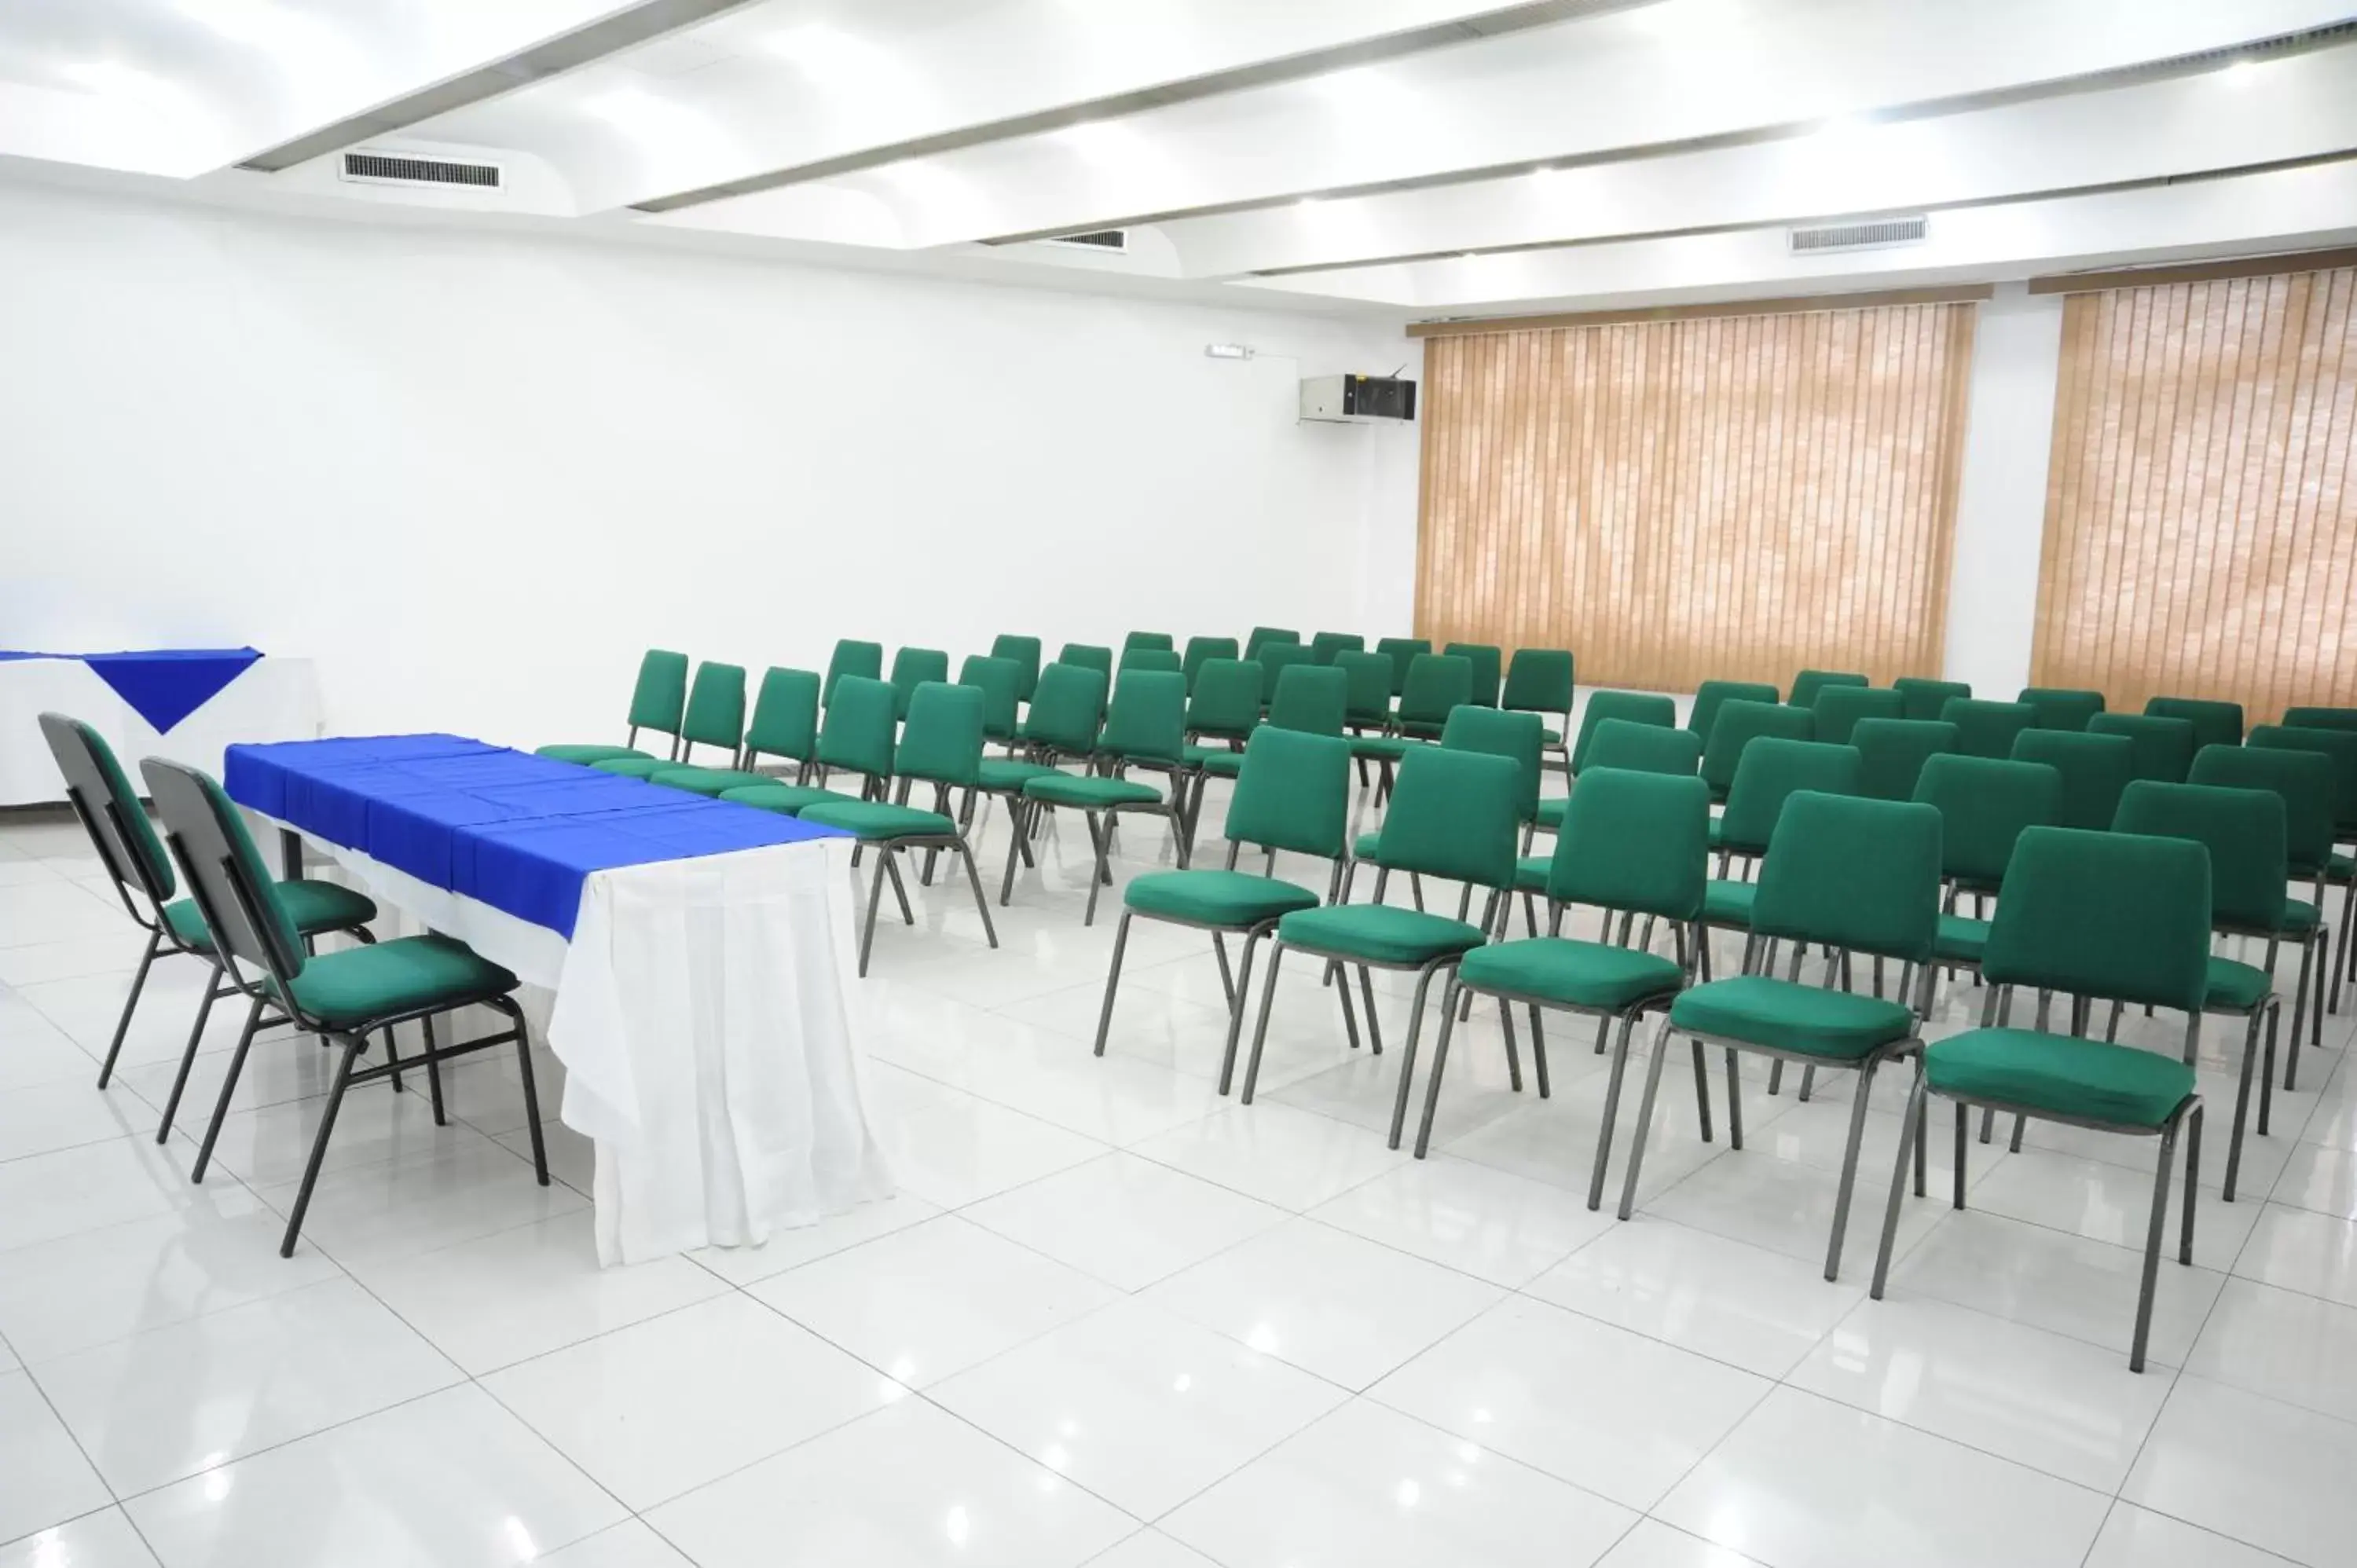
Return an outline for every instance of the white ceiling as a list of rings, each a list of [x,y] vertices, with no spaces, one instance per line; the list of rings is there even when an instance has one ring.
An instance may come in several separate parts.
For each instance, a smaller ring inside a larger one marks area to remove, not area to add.
[[[1423,316],[2015,277],[2056,267],[2306,247],[2357,238],[2357,27],[2353,0],[7,0],[0,5],[0,156],[34,170],[116,170],[217,199],[266,199],[393,218],[407,207],[694,243],[1081,283],[1145,278],[1174,292]],[[339,180],[342,146],[474,156],[505,167],[501,191],[405,191]],[[1794,258],[1786,229],[1812,219],[1926,212],[1928,239],[1911,247]],[[1131,230],[1125,253],[1086,253],[1039,239],[1118,224]]]

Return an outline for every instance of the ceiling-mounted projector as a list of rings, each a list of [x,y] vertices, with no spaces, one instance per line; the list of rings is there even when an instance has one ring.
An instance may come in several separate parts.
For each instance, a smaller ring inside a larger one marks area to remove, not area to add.
[[[1306,421],[1341,423],[1377,423],[1413,422],[1415,414],[1416,383],[1412,380],[1346,374],[1305,378],[1299,382],[1299,419]]]

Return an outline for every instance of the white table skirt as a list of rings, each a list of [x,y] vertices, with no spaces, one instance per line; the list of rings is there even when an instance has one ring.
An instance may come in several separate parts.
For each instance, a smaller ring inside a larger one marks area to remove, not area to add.
[[[316,739],[321,733],[320,698],[315,665],[307,659],[266,657],[258,660],[167,733],[158,733],[81,659],[0,660],[0,807],[62,801],[67,798],[57,767],[37,724],[41,712],[58,711],[90,723],[109,743],[135,783],[139,758],[159,755],[221,776],[224,748],[234,743]]]
[[[587,878],[572,940],[476,900],[431,886],[356,851],[307,838],[336,861],[352,883],[417,924],[459,939],[526,982],[526,1012],[566,1069],[562,1121],[596,1141],[596,1233],[602,1264],[636,1262],[705,1245],[748,1245],[891,1194],[889,1171],[865,1118],[858,1077],[862,1057],[846,999],[856,976],[849,840],[823,840],[618,868]],[[249,811],[267,833],[284,825]]]

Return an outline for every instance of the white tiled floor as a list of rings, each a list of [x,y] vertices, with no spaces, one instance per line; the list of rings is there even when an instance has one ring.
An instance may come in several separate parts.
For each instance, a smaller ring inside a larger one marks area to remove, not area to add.
[[[2241,1202],[2221,1202],[2233,1076],[2228,1026],[2212,1026],[2197,1268],[2163,1264],[2147,1373],[2126,1369],[2152,1146],[2049,1128],[1968,1150],[1969,1210],[1949,1208],[1947,1123],[1933,1124],[1932,1197],[1905,1204],[1889,1299],[1866,1299],[1906,1075],[1877,1084],[1841,1283],[1820,1275],[1852,1083],[1770,1099],[1747,1066],[1745,1151],[1726,1147],[1723,1062],[1710,1063],[1717,1141],[1697,1137],[1687,1067],[1671,1062],[1631,1223],[1584,1206],[1606,1079],[1588,1029],[1551,1024],[1552,1100],[1510,1089],[1494,1011],[1459,1028],[1430,1160],[1384,1148],[1407,986],[1378,976],[1388,1054],[1353,1054],[1314,966],[1284,969],[1254,1106],[1216,1092],[1225,1022],[1217,970],[1197,933],[1136,927],[1105,1058],[1089,1054],[1119,901],[1082,928],[1082,869],[1054,840],[986,949],[962,886],[918,889],[919,928],[886,922],[863,990],[870,1113],[904,1183],[901,1197],[771,1242],[601,1272],[591,1256],[586,1143],[551,1124],[552,1190],[533,1187],[512,1068],[489,1062],[453,1075],[450,1127],[377,1085],[347,1106],[297,1257],[274,1249],[327,1081],[315,1047],[258,1043],[205,1187],[185,1179],[238,1019],[219,1008],[172,1143],[152,1141],[199,978],[159,967],[111,1090],[92,1085],[137,949],[70,822],[22,811],[0,817],[0,1568],[555,1563],[578,1568],[827,1563],[1187,1568],[1452,1563],[1466,1568],[1835,1568],[1996,1563],[2029,1568],[2341,1568],[2357,1521],[2357,1082],[2342,1068],[2357,1012],[2332,1015],[2267,1139],[2245,1150]],[[1617,1200],[1640,1082],[1625,1093],[1608,1197]],[[1155,836],[1130,826],[1123,875],[1157,865]],[[2130,1038],[2173,1048],[2168,1026],[2130,1019]],[[988,866],[1005,852],[996,817],[983,828]]]

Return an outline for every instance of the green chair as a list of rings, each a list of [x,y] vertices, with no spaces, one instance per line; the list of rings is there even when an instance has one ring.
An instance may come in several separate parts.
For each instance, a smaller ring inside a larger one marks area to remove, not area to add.
[[[1820,695],[1826,690],[1843,686],[1870,686],[1869,677],[1863,672],[1822,671],[1803,669],[1795,675],[1789,700],[1796,707],[1813,708]]]
[[[1342,736],[1348,706],[1348,677],[1339,669],[1296,662],[1279,671],[1266,716],[1267,725],[1338,738]]]
[[[2106,710],[2104,693],[2087,689],[2023,688],[2016,701],[2033,709],[2035,727],[2072,731],[2083,730],[2092,717]]]
[[[1178,868],[1187,869],[1189,860],[1181,797],[1185,756],[1186,691],[1183,675],[1174,671],[1132,671],[1116,686],[1086,774],[1058,772],[1032,778],[1021,787],[1026,800],[1035,805],[1069,806],[1082,812],[1094,854],[1083,925],[1092,924],[1100,886],[1111,882],[1109,861],[1112,829],[1118,816],[1128,814],[1159,815],[1169,822]],[[1168,793],[1124,776],[1132,768],[1163,770],[1170,778]]]
[[[771,780],[724,789],[719,799],[794,817],[812,805],[883,799],[892,771],[897,724],[895,693],[888,682],[847,673],[839,679],[820,731],[814,759],[817,784],[791,784]],[[823,787],[830,773],[838,769],[862,776],[861,793],[853,797]]]
[[[1059,759],[1089,760],[1094,752],[1105,706],[1108,678],[1104,671],[1087,666],[1054,663],[1042,670],[1026,716],[1018,755],[1006,758],[984,758],[978,770],[977,794],[1005,801],[1010,826],[1010,846],[1002,883],[1001,906],[1009,904],[1017,864],[1036,865],[1029,843],[1041,808],[1028,798],[1025,788],[1032,781],[1060,776]]]
[[[2201,845],[2182,840],[2035,826],[2023,832],[2008,867],[1985,953],[1982,1026],[1933,1042],[1919,1057],[1895,1167],[1902,1173],[1925,1137],[1928,1098],[1936,1094],[1957,1106],[1953,1204],[1962,1208],[1966,1187],[1967,1111],[1973,1106],[2126,1135],[2158,1137],[2160,1145],[2129,1365],[2143,1368],[2172,1168],[2179,1129],[2189,1129],[2186,1181],[2189,1195],[2196,1190],[2201,1109],[2193,1068],[2162,1054],[2041,1030],[1994,1026],[2003,999],[2017,987],[2169,1008],[2185,1013],[2190,1054],[2208,992],[2212,905],[2209,854]],[[1883,1296],[1902,1192],[1894,1180],[1870,1294]],[[2183,1202],[2179,1262],[2190,1265],[2197,1201]]]
[[[1179,654],[1172,650],[1153,648],[1125,649],[1119,657],[1116,671],[1117,674],[1135,670],[1181,674],[1183,680],[1183,662]]]
[[[1699,770],[1716,802],[1726,800],[1742,755],[1759,738],[1777,738],[1801,742],[1812,741],[1814,732],[1813,715],[1808,708],[1737,698],[1721,703],[1706,739]]]
[[[1197,636],[1189,638],[1181,660],[1181,670],[1187,680],[1190,695],[1194,690],[1200,672],[1205,664],[1215,660],[1240,661],[1239,645],[1233,638]]]
[[[1971,698],[1974,690],[1969,683],[1918,677],[1901,677],[1893,681],[1892,688],[1901,693],[1904,719],[1921,722],[1938,721],[1947,701],[1953,698]]]
[[[231,993],[210,929],[195,897],[175,898],[178,887],[172,861],[107,742],[89,725],[61,714],[43,713],[38,723],[65,784],[67,798],[125,910],[148,937],[98,1075],[98,1088],[107,1088],[153,962],[159,956],[187,955],[203,960],[210,969],[156,1138],[166,1143],[214,1001]],[[307,950],[321,935],[340,934],[364,945],[374,940],[365,925],[378,915],[377,907],[363,894],[332,883],[264,877],[258,885]]]
[[[1558,756],[1560,765],[1567,773],[1576,770],[1576,758],[1566,747],[1566,739],[1570,734],[1576,690],[1574,656],[1566,649],[1518,648],[1508,667],[1499,705],[1508,711],[1533,712],[1555,721],[1545,736],[1545,746]]]
[[[2028,703],[1963,698],[1950,700],[1942,709],[1941,719],[1955,726],[1960,754],[1995,760],[2009,760],[2016,736],[2036,724],[2037,712]]]
[[[1308,650],[1298,642],[1271,641],[1262,643],[1255,659],[1262,671],[1264,707],[1273,703],[1280,677],[1285,671],[1295,666],[1308,666],[1311,662]]]
[[[2320,706],[2295,706],[2287,708],[2278,727],[2357,730],[2357,708]]]
[[[448,936],[414,936],[313,955],[276,893],[239,812],[211,779],[183,765],[151,757],[141,767],[171,850],[208,931],[213,934],[221,978],[252,1001],[190,1176],[201,1182],[233,1101],[249,1048],[266,1018],[341,1048],[279,1247],[281,1257],[292,1256],[346,1093],[355,1085],[393,1077],[404,1063],[392,1059],[355,1070],[371,1036],[415,1021],[423,1032],[424,1050],[405,1065],[427,1067],[437,1124],[444,1121],[438,1086],[442,1063],[506,1044],[515,1047],[535,1178],[549,1185],[532,1057],[524,1020],[512,995],[518,978]],[[437,1047],[431,1018],[470,1006],[489,1006],[512,1026],[500,1033]]]
[[[1697,1091],[1708,1114],[1704,1049],[1715,1045],[1727,1050],[1729,1147],[1743,1148],[1738,1053],[1751,1053],[1809,1069],[1847,1069],[1857,1072],[1824,1274],[1836,1281],[1874,1074],[1883,1063],[1918,1049],[1938,915],[1943,827],[1940,813],[1926,805],[1803,792],[1784,802],[1750,909],[1754,937],[1792,943],[1795,974],[1802,950],[1814,945],[1900,961],[1900,1002],[1754,972],[1686,988],[1677,995],[1657,1036],[1633,1133],[1619,1216],[1627,1220],[1633,1208],[1660,1079],[1673,1036],[1685,1036],[1693,1044]]]
[[[1717,855],[1717,875],[1706,884],[1699,921],[1705,934],[1696,956],[1697,970],[1706,980],[1713,978],[1713,966],[1706,944],[1708,930],[1722,929],[1742,933],[1745,939],[1743,968],[1749,973],[1762,949],[1752,918],[1760,884],[1728,875],[1736,856],[1751,863],[1766,856],[1786,805],[1800,793],[1812,792],[1846,796],[1858,794],[1863,760],[1855,747],[1765,736],[1747,748],[1727,794],[1725,812],[1708,824],[1707,843]],[[1781,1069],[1771,1069],[1770,1093],[1781,1090]],[[1796,979],[1803,954],[1797,946],[1792,954],[1792,974]]]
[[[2259,726],[2251,731],[2246,746],[2255,749],[2312,751],[2329,757],[2334,770],[2333,841],[2336,845],[2357,843],[2357,732],[2330,725],[2297,725]],[[2341,986],[2357,968],[2351,956],[2357,949],[2349,933],[2357,926],[2357,859],[2335,850],[2328,858],[2329,878],[2343,887],[2342,913],[2329,991],[2331,1007],[2337,1012]]]
[[[1270,642],[1298,643],[1300,639],[1299,633],[1291,628],[1255,626],[1250,630],[1242,655],[1248,660],[1255,659],[1263,646]]]
[[[1675,725],[1674,700],[1665,695],[1606,690],[1592,693],[1581,715],[1575,740],[1568,754],[1570,773],[1575,777],[1586,768],[1594,734],[1602,724],[1622,722],[1666,729]],[[1566,810],[1565,797],[1544,799],[1538,804],[1537,825],[1544,831],[1555,832]]]
[[[1378,869],[1373,903],[1298,910],[1281,917],[1272,946],[1242,1093],[1243,1103],[1253,1101],[1281,961],[1288,950],[1358,969],[1369,1045],[1380,1054],[1381,1041],[1369,972],[1377,967],[1417,975],[1389,1135],[1390,1147],[1399,1146],[1426,1000],[1434,978],[1453,969],[1465,953],[1480,947],[1513,875],[1516,805],[1522,792],[1521,770],[1508,758],[1474,751],[1431,747],[1412,752],[1401,762],[1398,781],[1372,859]],[[1383,904],[1386,880],[1394,872],[1442,878],[1490,889],[1490,903],[1478,924]]]
[[[1383,638],[1377,640],[1375,651],[1390,659],[1393,666],[1391,694],[1395,699],[1404,694],[1409,666],[1415,657],[1432,654],[1432,645],[1428,639],[1417,638]]]
[[[717,799],[729,789],[781,781],[758,769],[758,759],[762,753],[776,755],[796,764],[797,779],[815,753],[821,677],[814,671],[772,668],[765,672],[735,768],[679,767],[661,769],[648,776],[654,783]]]
[[[1190,686],[1186,722],[1188,738],[1183,756],[1188,772],[1187,833],[1191,853],[1207,777],[1236,777],[1245,745],[1262,723],[1262,668],[1258,662],[1228,659],[1206,660]]]
[[[1121,650],[1125,653],[1144,650],[1176,652],[1177,645],[1173,637],[1167,633],[1133,630],[1126,635]]]
[[[822,692],[822,707],[831,705],[837,683],[843,677],[855,676],[864,679],[879,680],[883,678],[883,649],[879,642],[846,639],[838,640],[830,660]]]
[[[1018,673],[1017,689],[1017,703],[1028,703],[1037,685],[1043,652],[1041,639],[1037,637],[1000,634],[994,638],[990,657],[1006,660],[1016,665]]]
[[[1538,1095],[1551,1094],[1540,1012],[1550,1009],[1599,1020],[1599,1031],[1620,1025],[1616,1070],[1625,1066],[1629,1034],[1643,1013],[1666,1007],[1688,981],[1706,875],[1708,793],[1697,778],[1605,770],[1583,779],[1558,835],[1544,887],[1552,910],[1548,937],[1486,944],[1465,954],[1456,975],[1455,991],[1498,999],[1503,1004],[1510,1080],[1519,1089],[1521,1073],[1513,1047],[1511,1004],[1528,1006]],[[1621,943],[1566,939],[1559,935],[1563,908],[1573,903],[1598,907],[1613,911],[1667,920],[1679,934],[1684,962]],[[1421,1159],[1427,1154],[1456,1009],[1446,995],[1415,1153]],[[1617,1077],[1608,1088],[1587,1202],[1590,1210],[1599,1208],[1620,1088]]]
[[[1411,738],[1437,739],[1450,712],[1473,701],[1474,669],[1471,661],[1460,656],[1423,654],[1412,658],[1407,681],[1400,696],[1394,724],[1395,733]]]
[[[1722,680],[1706,680],[1699,684],[1689,710],[1687,726],[1702,738],[1706,748],[1719,711],[1725,703],[1737,700],[1773,705],[1781,701],[1778,688],[1769,683]]]
[[[1912,800],[1922,768],[1932,757],[1954,752],[1958,745],[1954,726],[1943,721],[1905,718],[1862,718],[1851,732],[1850,743],[1860,754],[1860,793],[1871,799]]]
[[[1256,950],[1286,914],[1319,906],[1318,893],[1275,875],[1275,856],[1281,850],[1332,862],[1324,900],[1332,901],[1341,874],[1347,830],[1350,755],[1337,738],[1272,726],[1256,731],[1248,744],[1222,831],[1229,846],[1225,868],[1149,873],[1134,877],[1125,886],[1093,1047],[1095,1056],[1103,1056],[1131,920],[1137,916],[1210,931],[1228,1003],[1229,1020],[1218,1088],[1222,1096],[1229,1093]],[[1239,852],[1246,843],[1267,853],[1268,874],[1255,875],[1236,870]],[[1223,935],[1244,939],[1238,966],[1232,980]],[[1350,994],[1340,992],[1347,1017]]]
[[[1019,711],[1022,675],[1020,666],[1011,660],[996,656],[968,655],[960,666],[958,684],[975,688],[983,696],[983,732],[985,744],[1013,748],[1020,740]]]
[[[1441,748],[1504,757],[1514,763],[1518,774],[1513,815],[1526,850],[1539,807],[1538,792],[1543,763],[1543,726],[1535,714],[1516,714],[1466,704],[1451,713],[1440,742]],[[1381,834],[1368,832],[1354,841],[1352,865],[1344,871],[1344,897],[1349,897],[1358,861],[1375,862]],[[1421,876],[1411,872],[1409,881],[1416,909],[1423,909]],[[1458,918],[1462,921],[1469,912],[1471,884],[1461,888]],[[1519,863],[1521,866],[1545,865],[1543,859]],[[1543,868],[1532,885],[1544,883]],[[1519,869],[1512,881],[1523,885]]]
[[[1894,689],[1840,683],[1821,687],[1811,705],[1817,741],[1839,745],[1849,743],[1857,725],[1865,719],[1901,720],[1904,715],[1904,697]]]
[[[2167,782],[2185,782],[2196,748],[2194,725],[2187,719],[2106,712],[2091,716],[2087,725],[2087,733],[2126,736],[2134,746],[2136,777]]]
[[[2150,716],[2181,719],[2193,725],[2195,751],[2210,746],[2240,746],[2244,737],[2244,712],[2242,704],[2233,702],[2155,695],[2146,703],[2144,713]]]
[[[1309,646],[1312,663],[1323,666],[1334,663],[1336,655],[1344,651],[1361,651],[1364,648],[1364,639],[1361,635],[1322,631],[1313,633]]]
[[[2270,746],[2217,746],[2202,747],[2188,775],[2190,784],[2215,788],[2272,791],[2284,806],[2286,879],[2314,884],[2314,900],[2283,897],[2278,907],[2281,923],[2264,933],[2269,941],[2265,967],[2273,973],[2278,939],[2298,944],[2300,956],[2285,1087],[2295,1089],[2303,1021],[2313,1044],[2319,1044],[2331,935],[2322,918],[2332,860],[2334,776],[2330,758],[2317,753]],[[2267,1130],[2264,1110],[2260,1131]]]
[[[2012,759],[2052,766],[2061,780],[2061,794],[2054,825],[2093,831],[2108,830],[2115,817],[2122,796],[2136,776],[2134,745],[2124,736],[2090,732],[2032,728],[2016,736]]]
[[[629,711],[627,742],[621,746],[558,744],[537,748],[537,755],[586,765],[604,760],[651,756],[636,746],[638,732],[643,728],[666,736],[671,744],[665,757],[675,755],[688,684],[689,658],[686,654],[662,650],[648,650],[642,657]]]
[[[1499,703],[1502,659],[1501,650],[1496,646],[1453,642],[1444,645],[1443,654],[1468,659],[1472,670],[1472,688],[1469,701],[1480,706],[1495,707]]]
[[[742,666],[706,661],[697,667],[682,722],[677,764],[644,757],[610,758],[589,765],[599,770],[641,779],[659,779],[665,773],[683,770],[701,772],[692,767],[693,746],[699,743],[722,747],[731,767],[737,761],[746,723],[746,674]]]
[[[1614,769],[1678,775],[1695,775],[1702,753],[1702,738],[1684,727],[1667,727],[1618,719],[1600,720],[1589,737],[1584,765],[1587,770],[1603,771]]]
[[[1068,643],[1061,648],[1057,662],[1096,670],[1111,677],[1114,670],[1114,654],[1108,646]]]
[[[948,683],[951,660],[946,651],[936,649],[904,647],[895,652],[889,679],[895,693],[896,717],[905,720],[916,686],[927,682]]]
[[[1332,666],[1343,672],[1346,684],[1345,727],[1351,739],[1362,786],[1366,782],[1365,763],[1370,755],[1387,755],[1396,759],[1402,744],[1388,736],[1391,720],[1391,659],[1382,654],[1344,649],[1336,654]],[[1372,752],[1360,749],[1360,741],[1381,738],[1384,745]]]
[[[979,688],[924,681],[910,693],[905,725],[891,766],[901,794],[899,801],[834,800],[804,805],[797,814],[802,820],[851,832],[876,855],[856,970],[861,978],[866,974],[884,883],[889,878],[906,924],[915,924],[896,861],[900,853],[916,850],[948,851],[963,861],[991,949],[998,946],[971,847],[949,809],[952,790],[973,790],[979,786],[984,737],[985,694]],[[905,803],[912,783],[931,783],[936,790],[933,810],[920,809]]]
[[[1935,757],[1925,762],[1914,799],[1939,811],[1943,823],[1942,871],[1945,886],[1934,951],[1940,967],[1977,973],[1987,939],[1986,898],[1998,890],[2018,842],[2027,829],[2054,825],[2061,808],[2062,779],[2051,764],[1997,760],[1954,754]],[[1975,897],[1975,917],[1963,916],[1956,908],[1963,893]]]

